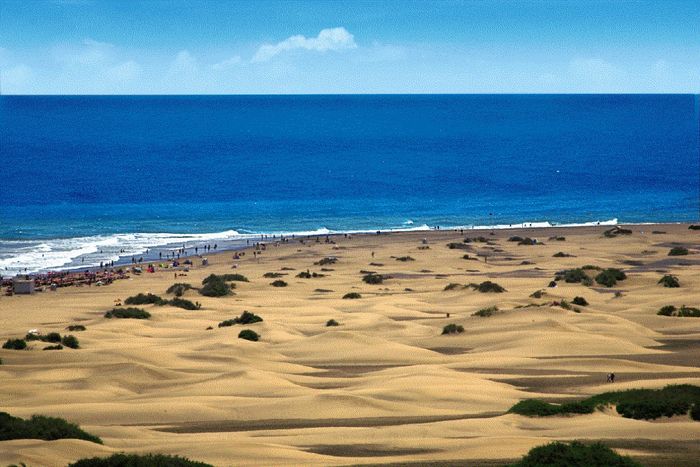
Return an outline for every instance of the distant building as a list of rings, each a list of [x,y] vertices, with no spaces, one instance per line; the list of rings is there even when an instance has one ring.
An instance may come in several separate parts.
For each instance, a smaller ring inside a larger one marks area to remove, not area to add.
[[[13,292],[16,294],[30,294],[34,293],[35,289],[35,285],[33,279],[26,275],[17,275],[13,280]]]

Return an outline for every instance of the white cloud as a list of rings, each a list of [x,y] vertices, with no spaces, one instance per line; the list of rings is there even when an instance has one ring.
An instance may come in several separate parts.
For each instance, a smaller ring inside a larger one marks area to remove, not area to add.
[[[240,56],[236,55],[236,56],[230,58],[214,64],[210,67],[214,70],[219,71],[226,70],[234,67],[240,64],[242,60]]]
[[[264,62],[283,52],[300,49],[305,50],[321,52],[325,52],[331,50],[336,50],[353,49],[357,47],[352,34],[342,27],[330,28],[321,30],[317,37],[308,38],[302,35],[295,35],[275,44],[265,44],[260,47],[252,59],[253,62]]]
[[[198,68],[197,59],[187,50],[182,50],[176,55],[175,59],[171,62],[170,69],[170,74],[182,74],[180,73],[190,74],[196,72]]]
[[[90,38],[86,38],[79,45],[71,44],[61,44],[53,49],[53,55],[55,60],[61,63],[69,65],[89,65],[99,63],[108,59],[113,52],[114,45],[109,43],[97,41]]]
[[[139,77],[142,71],[142,69],[140,65],[134,61],[130,60],[118,64],[108,69],[107,74],[110,80],[118,82],[131,81]]]
[[[28,89],[30,83],[34,77],[34,72],[28,65],[20,64],[2,71],[2,79],[3,91],[11,93],[21,93]]]

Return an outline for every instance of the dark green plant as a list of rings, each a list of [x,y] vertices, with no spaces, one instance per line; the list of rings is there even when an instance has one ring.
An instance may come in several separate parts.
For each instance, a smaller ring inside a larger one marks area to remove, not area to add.
[[[187,283],[175,283],[169,287],[165,292],[169,294],[173,294],[177,297],[180,297],[184,294],[186,290],[194,289],[194,287]]]
[[[288,285],[285,281],[281,280],[275,280],[269,285],[272,285],[274,287],[285,287]]]
[[[125,308],[115,308],[112,310],[105,313],[105,318],[138,319],[149,319],[151,316],[151,314],[143,309],[131,307]]]
[[[444,287],[443,291],[448,291],[463,288],[464,286],[460,285],[462,284],[454,283],[450,283]]]
[[[383,283],[384,278],[383,276],[379,274],[370,273],[365,275],[362,279],[365,283],[370,284],[379,284]]]
[[[546,292],[542,290],[538,290],[529,295],[531,298],[535,298],[538,299],[542,298],[542,296],[546,294]]]
[[[658,284],[662,284],[664,287],[671,288],[679,288],[680,284],[677,277],[672,275],[664,275],[658,282]]]
[[[337,262],[337,258],[333,257],[326,257],[315,263],[314,264],[322,266],[331,264],[335,264]]]
[[[674,247],[669,251],[668,256],[681,256],[688,255],[689,253],[688,249],[683,247]]]
[[[666,316],[673,316],[676,311],[676,307],[672,305],[669,305],[661,307],[657,313],[657,315]]]
[[[362,295],[356,292],[348,292],[350,293],[347,293],[341,298],[346,299],[360,299]]]
[[[464,243],[451,242],[453,243],[448,243],[447,246],[450,249],[469,249],[472,248],[468,245]]]
[[[127,298],[124,303],[128,305],[140,305],[149,304],[164,305],[167,301],[158,296],[150,293],[146,294],[140,293],[138,294]]]
[[[487,317],[492,316],[495,312],[499,311],[498,310],[497,306],[490,306],[492,307],[483,308],[472,314],[472,316]]]
[[[573,304],[581,306],[588,306],[589,304],[585,298],[584,297],[576,296],[572,301]]]
[[[219,323],[218,327],[227,327],[239,324],[251,324],[264,321],[261,317],[253,313],[247,312],[249,311],[244,311],[240,316],[232,319],[226,320],[220,323]]]
[[[253,331],[248,329],[245,329],[240,332],[238,336],[239,339],[243,339],[251,341],[258,341],[260,337],[260,335]]]
[[[688,317],[700,317],[700,309],[692,307],[687,307],[684,305],[677,309],[676,306],[668,305],[661,308],[657,313],[657,315],[667,316]]]
[[[537,244],[537,241],[528,237],[527,237],[525,238],[524,238],[518,242],[518,245],[526,245],[528,246]]]
[[[463,326],[455,324],[449,324],[445,326],[444,327],[442,333],[444,335],[460,334],[460,333],[464,332],[464,330]]]
[[[574,255],[573,255],[559,251],[561,252],[554,253],[553,257],[558,257],[556,258],[563,257],[574,257]]]
[[[615,268],[608,268],[599,273],[595,278],[596,282],[607,287],[611,287],[616,285],[617,281],[626,280],[626,274],[620,270]]]
[[[201,308],[201,304],[198,302],[194,303],[189,300],[177,297],[168,301],[169,305],[188,310],[197,310]]]
[[[212,465],[201,462],[191,460],[184,457],[159,454],[146,454],[142,455],[117,453],[105,458],[101,458],[97,457],[78,460],[67,467],[213,467]]]
[[[81,439],[102,445],[101,439],[84,431],[77,425],[60,418],[49,417],[38,415],[33,415],[30,419],[26,420],[18,417],[14,417],[4,412],[0,412],[0,441],[16,439],[40,439],[49,441],[60,439]]]
[[[339,326],[339,324],[336,320],[332,319],[331,319],[326,322],[326,326],[329,327]]]
[[[323,277],[326,275],[313,272],[313,273],[307,270],[308,271],[303,271],[296,275],[297,278],[303,278],[307,279],[312,278]]]
[[[43,348],[42,350],[46,351],[55,350],[62,350],[63,348],[63,346],[59,344],[55,345],[49,346]]]
[[[9,339],[3,344],[2,348],[5,349],[18,350],[22,350],[26,348],[27,346],[26,341],[23,339]]]
[[[524,240],[523,237],[517,236],[512,236],[508,238],[509,243],[510,242],[520,242]]]
[[[263,277],[268,278],[277,278],[281,277],[285,275],[284,273],[272,272],[268,272],[264,274]]]
[[[78,339],[74,336],[72,335],[63,336],[61,340],[62,345],[69,348],[76,349],[80,348]]]
[[[199,289],[199,293],[204,296],[213,297],[220,297],[230,295],[232,292],[232,286],[225,281],[221,276],[212,274],[202,281],[203,287]]]
[[[501,293],[506,291],[506,289],[494,282],[488,280],[478,284],[469,284],[475,290],[477,290],[482,293]]]
[[[642,467],[638,463],[629,457],[620,455],[600,442],[588,445],[575,441],[570,443],[556,442],[533,448],[518,462],[510,467],[543,467],[547,466],[556,467]]]
[[[66,329],[73,332],[82,331],[86,331],[86,327],[83,325],[69,325]]]
[[[399,261],[405,262],[410,261],[415,261],[415,259],[410,256],[403,256],[401,257],[397,257],[396,260]]]
[[[558,272],[555,276],[555,280],[563,280],[568,283],[580,283],[590,279],[587,275],[582,268],[575,268]]]

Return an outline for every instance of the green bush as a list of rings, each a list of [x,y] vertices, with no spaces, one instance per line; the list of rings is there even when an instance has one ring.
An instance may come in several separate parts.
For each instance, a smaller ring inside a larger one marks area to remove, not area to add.
[[[487,317],[492,316],[495,312],[499,311],[498,310],[497,306],[490,306],[492,307],[483,308],[472,314],[472,316]]]
[[[602,270],[602,268],[598,266],[592,265],[585,265],[580,268],[583,270]]]
[[[23,339],[9,339],[3,344],[2,348],[5,349],[18,350],[22,350],[26,348],[27,346],[26,341]]]
[[[240,332],[238,336],[239,339],[243,339],[251,341],[258,341],[260,337],[260,335],[253,331],[248,329],[245,329]]]
[[[501,293],[506,291],[506,289],[496,283],[487,280],[479,284],[469,284],[475,290],[477,290],[482,293]]]
[[[533,448],[518,462],[510,467],[543,467],[547,466],[558,467],[640,467],[642,466],[629,457],[620,455],[601,443],[586,445],[576,441],[570,443],[556,442]]]
[[[469,249],[472,248],[468,245],[464,243],[451,242],[453,243],[448,243],[447,246],[450,249]]]
[[[0,441],[18,439],[40,439],[49,441],[60,439],[81,439],[95,443],[102,444],[101,439],[82,430],[78,425],[70,423],[63,419],[36,415],[27,420],[12,416],[4,412],[0,412]]]
[[[396,259],[397,261],[406,262],[411,261],[415,261],[415,259],[410,256],[403,256],[401,257],[397,257]]]
[[[365,275],[362,279],[365,283],[370,284],[379,284],[383,283],[384,278],[381,274],[370,273]]]
[[[657,315],[666,316],[673,316],[676,311],[676,307],[672,305],[669,305],[661,307],[657,313]]]
[[[261,317],[248,311],[244,311],[240,316],[232,319],[226,320],[220,323],[219,323],[218,327],[227,327],[232,326],[238,324],[251,324],[264,321]]]
[[[336,320],[332,319],[331,319],[326,322],[326,326],[329,327],[339,326],[339,324]]]
[[[274,287],[285,287],[288,285],[285,281],[281,280],[275,280],[269,285],[272,285]]]
[[[286,274],[275,272],[268,272],[263,275],[264,278],[278,278],[283,276]]]
[[[303,271],[296,275],[297,278],[303,278],[307,279],[320,277],[324,277],[326,275],[313,272],[313,273],[307,270],[308,271]]]
[[[555,276],[555,280],[563,280],[568,283],[581,283],[585,281],[589,281],[590,279],[587,275],[582,268],[575,268],[558,272]]]
[[[444,287],[443,291],[448,291],[463,288],[464,286],[460,285],[462,284],[454,283],[450,283]]]
[[[67,467],[213,467],[212,465],[201,462],[190,460],[184,457],[159,454],[151,454],[139,455],[118,453],[106,458],[101,458],[97,457],[78,460]]]
[[[131,307],[125,308],[114,308],[113,310],[106,312],[104,316],[107,318],[134,319],[149,319],[151,316],[151,314],[143,309]]]
[[[664,275],[658,282],[658,284],[662,284],[664,287],[671,288],[679,288],[680,284],[677,277],[672,275]]]
[[[700,421],[700,401],[696,401],[690,411],[690,416],[692,420],[696,421]]]
[[[124,303],[128,305],[139,305],[150,304],[163,305],[167,303],[165,300],[158,296],[150,293],[146,294],[141,293],[127,298]]]
[[[661,308],[657,313],[657,315],[667,316],[688,317],[700,317],[700,309],[692,307],[687,307],[683,305],[678,309],[672,305],[668,305]]]
[[[573,255],[559,251],[561,252],[554,253],[553,257],[558,257],[556,258],[563,257],[574,257],[574,255]]]
[[[596,282],[607,287],[611,287],[616,285],[617,281],[626,280],[626,274],[618,269],[612,268],[608,268],[599,273],[595,278]]]
[[[69,325],[66,329],[73,332],[82,331],[86,331],[86,327],[83,325]]]
[[[166,293],[170,294],[174,294],[176,297],[180,297],[184,294],[186,290],[189,290],[194,288],[193,286],[187,283],[175,283],[166,290]]]
[[[232,286],[224,281],[223,277],[212,274],[202,281],[203,287],[199,289],[199,293],[204,296],[213,297],[220,297],[230,295],[232,292]]]
[[[508,238],[509,243],[510,242],[520,242],[524,240],[523,237],[517,236],[512,236]]]
[[[612,228],[605,231],[604,234],[605,237],[612,238],[616,237],[619,235],[631,235],[633,230],[617,227],[619,226],[616,226]]]
[[[237,282],[249,282],[248,278],[245,276],[239,273],[230,273],[226,274],[216,275],[218,278],[226,282],[236,281]]]
[[[538,299],[542,298],[542,296],[546,294],[546,292],[542,290],[538,290],[529,295],[531,298],[535,298]]]
[[[356,292],[349,292],[351,293],[347,293],[341,298],[346,299],[360,299],[362,295]]]
[[[334,264],[338,261],[336,257],[326,257],[315,263],[313,264],[323,266],[325,265]]]
[[[573,309],[572,308],[571,305],[565,300],[563,299],[559,302],[553,302],[554,305],[557,305],[564,309],[569,310]]]
[[[444,327],[442,333],[444,335],[448,335],[459,334],[464,332],[464,330],[463,326],[455,324],[449,324],[445,326]]]
[[[55,350],[62,350],[64,347],[62,345],[58,344],[56,345],[48,346],[43,348],[42,350],[46,351]]]
[[[518,245],[528,245],[528,246],[537,244],[537,241],[528,237],[527,237],[525,238],[524,238],[518,242]]]
[[[534,399],[527,399],[519,402],[510,408],[509,412],[527,416],[549,416],[562,413],[560,407],[546,402]]]
[[[585,298],[584,297],[576,296],[572,301],[573,304],[581,306],[588,306],[589,304]]]
[[[62,345],[69,348],[76,349],[80,348],[78,339],[74,336],[72,335],[63,336],[61,340]]]
[[[167,303],[172,306],[188,310],[197,310],[201,308],[201,304],[199,302],[193,303],[192,301],[178,297],[168,301]]]
[[[668,256],[681,256],[688,255],[689,253],[688,249],[683,247],[674,247],[669,251]]]

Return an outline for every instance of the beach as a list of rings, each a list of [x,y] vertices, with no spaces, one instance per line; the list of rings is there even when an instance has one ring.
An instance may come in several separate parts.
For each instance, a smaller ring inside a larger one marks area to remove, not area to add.
[[[120,452],[176,454],[216,465],[346,465],[373,464],[498,465],[519,458],[532,448],[556,440],[599,440],[647,465],[694,465],[700,457],[700,424],[683,415],[649,421],[624,418],[610,408],[576,416],[528,417],[507,412],[520,400],[570,401],[612,390],[663,387],[670,384],[700,384],[700,319],[657,315],[661,306],[700,306],[700,233],[684,224],[622,225],[630,231],[603,235],[611,226],[477,230],[440,230],[295,238],[286,243],[266,242],[266,249],[233,259],[234,252],[207,253],[208,266],[197,257],[188,272],[160,269],[101,286],[65,287],[32,295],[0,296],[1,340],[24,337],[28,330],[76,335],[81,348],[42,352],[45,342],[29,341],[28,350],[0,350],[0,410],[24,418],[37,414],[61,417],[102,438],[104,445],[73,439],[50,441],[26,439],[0,442],[0,464],[61,466],[78,459]],[[201,309],[186,310],[172,306],[143,305],[151,319],[106,319],[103,314],[139,292],[172,298],[166,291],[175,282],[200,287],[207,275],[242,273],[249,282],[235,281],[234,295],[212,298],[187,289],[182,298],[201,303]],[[586,265],[623,270],[627,278],[610,287],[553,280],[558,272]],[[219,328],[219,324],[246,311],[259,315],[263,322]],[[500,293],[481,293],[472,286],[491,280],[506,290]],[[678,277],[680,288],[666,288],[657,282],[666,274]],[[256,331],[261,339],[255,343],[237,337],[242,328]],[[363,277],[371,273],[385,277],[379,285],[363,282]],[[462,325],[463,333],[442,335],[447,324]],[[687,247],[688,256],[668,256],[670,248]],[[85,325],[85,332],[68,332],[67,325]],[[574,297],[584,297],[589,305],[571,306]],[[508,241],[512,236],[537,240],[531,242]],[[473,313],[496,306],[485,317]],[[275,280],[286,281],[287,287],[272,287]],[[610,372],[616,375],[614,384],[605,381]],[[342,299],[355,291],[361,298]],[[296,277],[307,270],[311,278]]]

